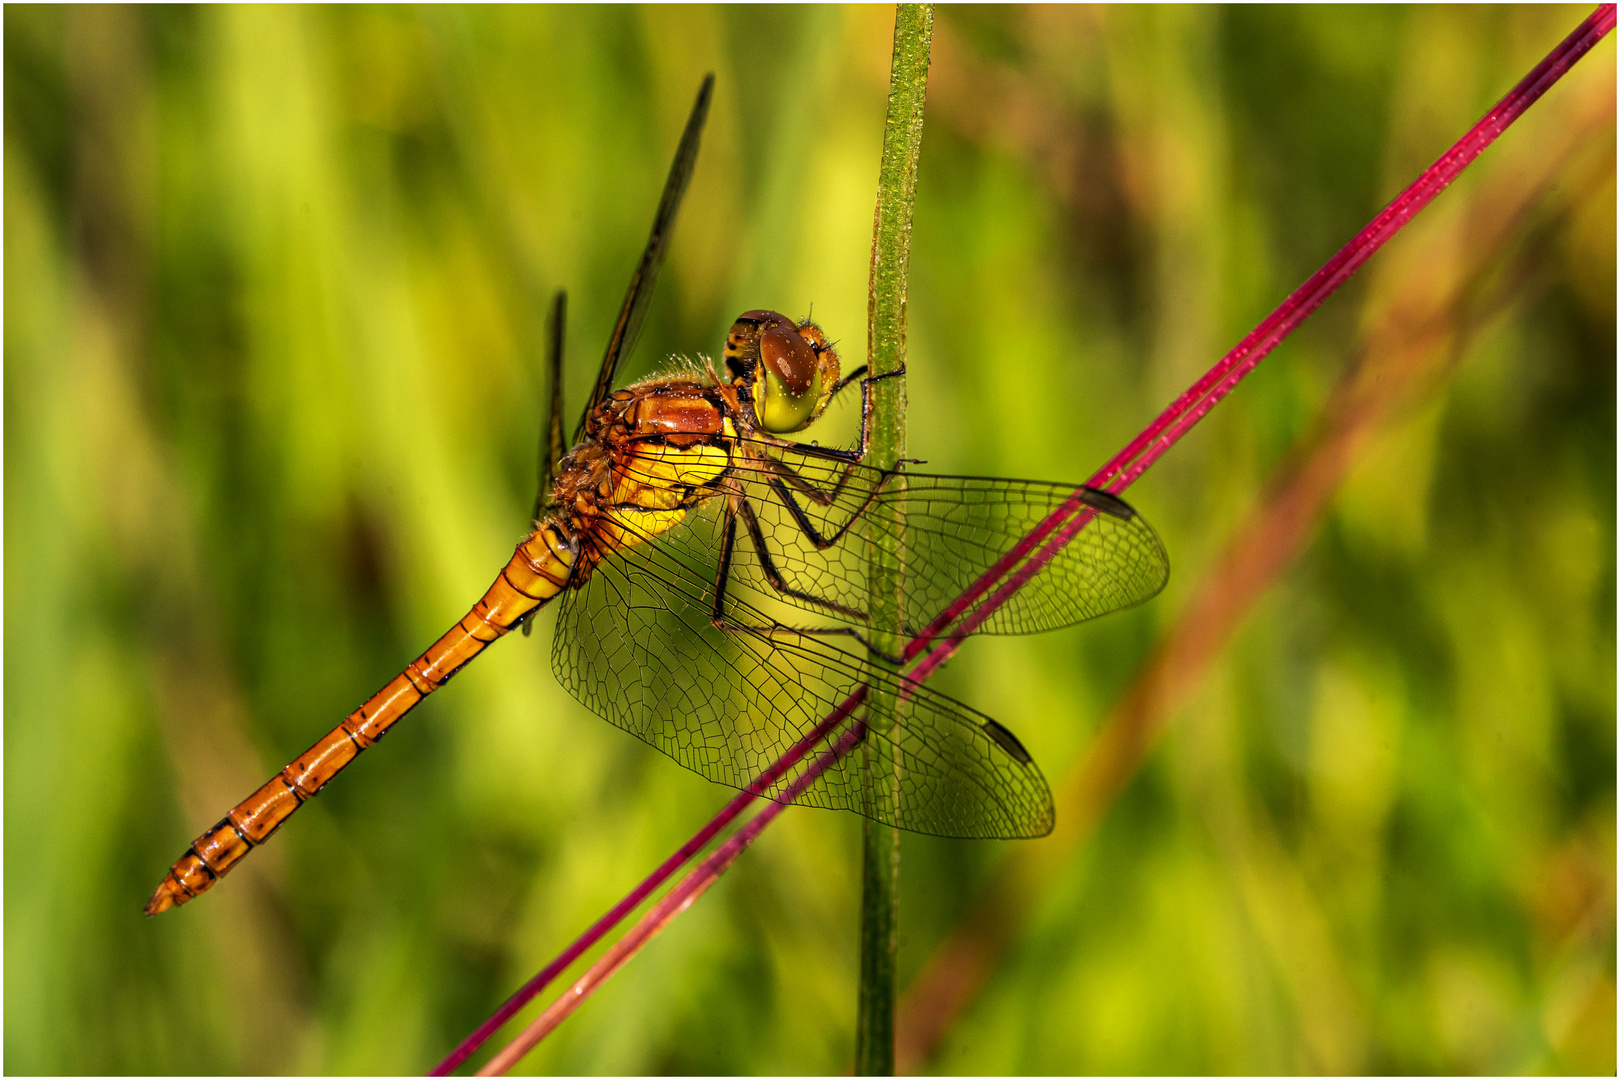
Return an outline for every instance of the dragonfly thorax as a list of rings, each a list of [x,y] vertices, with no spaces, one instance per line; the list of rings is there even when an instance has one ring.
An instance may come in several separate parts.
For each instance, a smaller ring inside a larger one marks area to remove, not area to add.
[[[676,527],[691,508],[713,496],[730,462],[738,430],[722,387],[685,376],[652,378],[612,394],[587,420],[584,439],[562,460],[550,499],[556,524],[581,543],[587,558],[574,577],[581,582],[595,559]]]

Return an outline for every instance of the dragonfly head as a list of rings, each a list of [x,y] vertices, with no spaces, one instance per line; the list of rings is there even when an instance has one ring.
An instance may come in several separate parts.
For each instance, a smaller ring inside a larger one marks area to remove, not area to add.
[[[775,434],[793,433],[809,425],[822,414],[838,381],[840,370],[838,356],[820,328],[808,319],[798,324],[776,311],[754,310],[739,316],[728,335],[725,351],[726,365],[740,401],[752,402],[756,419],[765,431]]]

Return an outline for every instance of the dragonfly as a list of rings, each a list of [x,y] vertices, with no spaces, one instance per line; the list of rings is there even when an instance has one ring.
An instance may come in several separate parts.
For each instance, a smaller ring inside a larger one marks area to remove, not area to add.
[[[865,366],[845,375],[834,343],[817,324],[767,310],[747,311],[729,329],[719,370],[707,358],[614,390],[617,367],[638,336],[698,152],[713,89],[712,74],[704,80],[677,149],[641,260],[635,269],[569,450],[563,450],[561,377],[566,295],[555,297],[547,355],[551,389],[531,528],[485,593],[465,616],[361,706],[194,841],[167,872],[145,908],[152,916],[205,893],[400,719],[488,647],[554,602],[559,606],[551,653],[554,675],[587,708],[712,781],[799,804],[852,811],[909,831],[953,837],[1028,838],[1047,834],[1055,822],[1050,790],[1028,751],[1010,730],[978,711],[909,679],[898,669],[868,611],[873,544],[903,541],[898,630],[905,636],[940,627],[941,613],[975,633],[1016,634],[1056,629],[1135,605],[1157,594],[1169,576],[1164,547],[1143,517],[1110,493],[1073,484],[934,475],[867,464],[874,386]],[[1093,520],[1047,564],[992,612],[958,600],[1048,516],[1078,496]],[[852,388],[861,396],[857,445],[842,448],[792,440]],[[803,763],[771,773],[799,745],[829,732],[829,715],[854,728],[867,753],[823,754],[807,787]],[[873,754],[896,765],[897,797],[874,798],[869,775]],[[868,692],[883,690],[893,715],[867,725]]]

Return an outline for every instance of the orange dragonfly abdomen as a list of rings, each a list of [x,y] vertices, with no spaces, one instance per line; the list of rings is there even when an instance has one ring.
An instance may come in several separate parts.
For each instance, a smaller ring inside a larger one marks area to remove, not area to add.
[[[554,524],[543,524],[524,540],[486,593],[463,619],[350,716],[202,835],[170,869],[146,905],[146,914],[154,915],[202,894],[259,844],[263,843],[293,812],[430,693],[441,686],[488,645],[515,627],[526,616],[556,596],[572,579],[577,549]]]

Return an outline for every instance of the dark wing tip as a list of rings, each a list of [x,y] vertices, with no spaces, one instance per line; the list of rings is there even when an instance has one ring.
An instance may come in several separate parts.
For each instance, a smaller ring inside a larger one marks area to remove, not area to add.
[[[1032,757],[1012,732],[992,719],[986,718],[982,723],[983,729],[990,738],[1018,762],[1025,765],[1032,764]]]
[[[683,132],[681,151],[687,151],[691,142],[706,125],[716,74],[710,72],[705,74],[689,116],[687,125]],[[689,152],[695,155],[695,147],[690,147]],[[681,157],[678,151],[678,162]]]
[[[607,346],[594,388],[583,409],[574,436],[576,442],[581,438],[590,415],[606,398],[611,389],[619,362],[633,348],[656,283],[676,216],[694,170],[711,100],[715,77],[712,72],[705,75],[672,162],[641,260],[633,274]]]
[[[1104,490],[1088,486],[1081,488],[1081,498],[1087,505],[1096,510],[1127,521],[1134,519],[1137,515],[1133,508],[1116,496]]]

